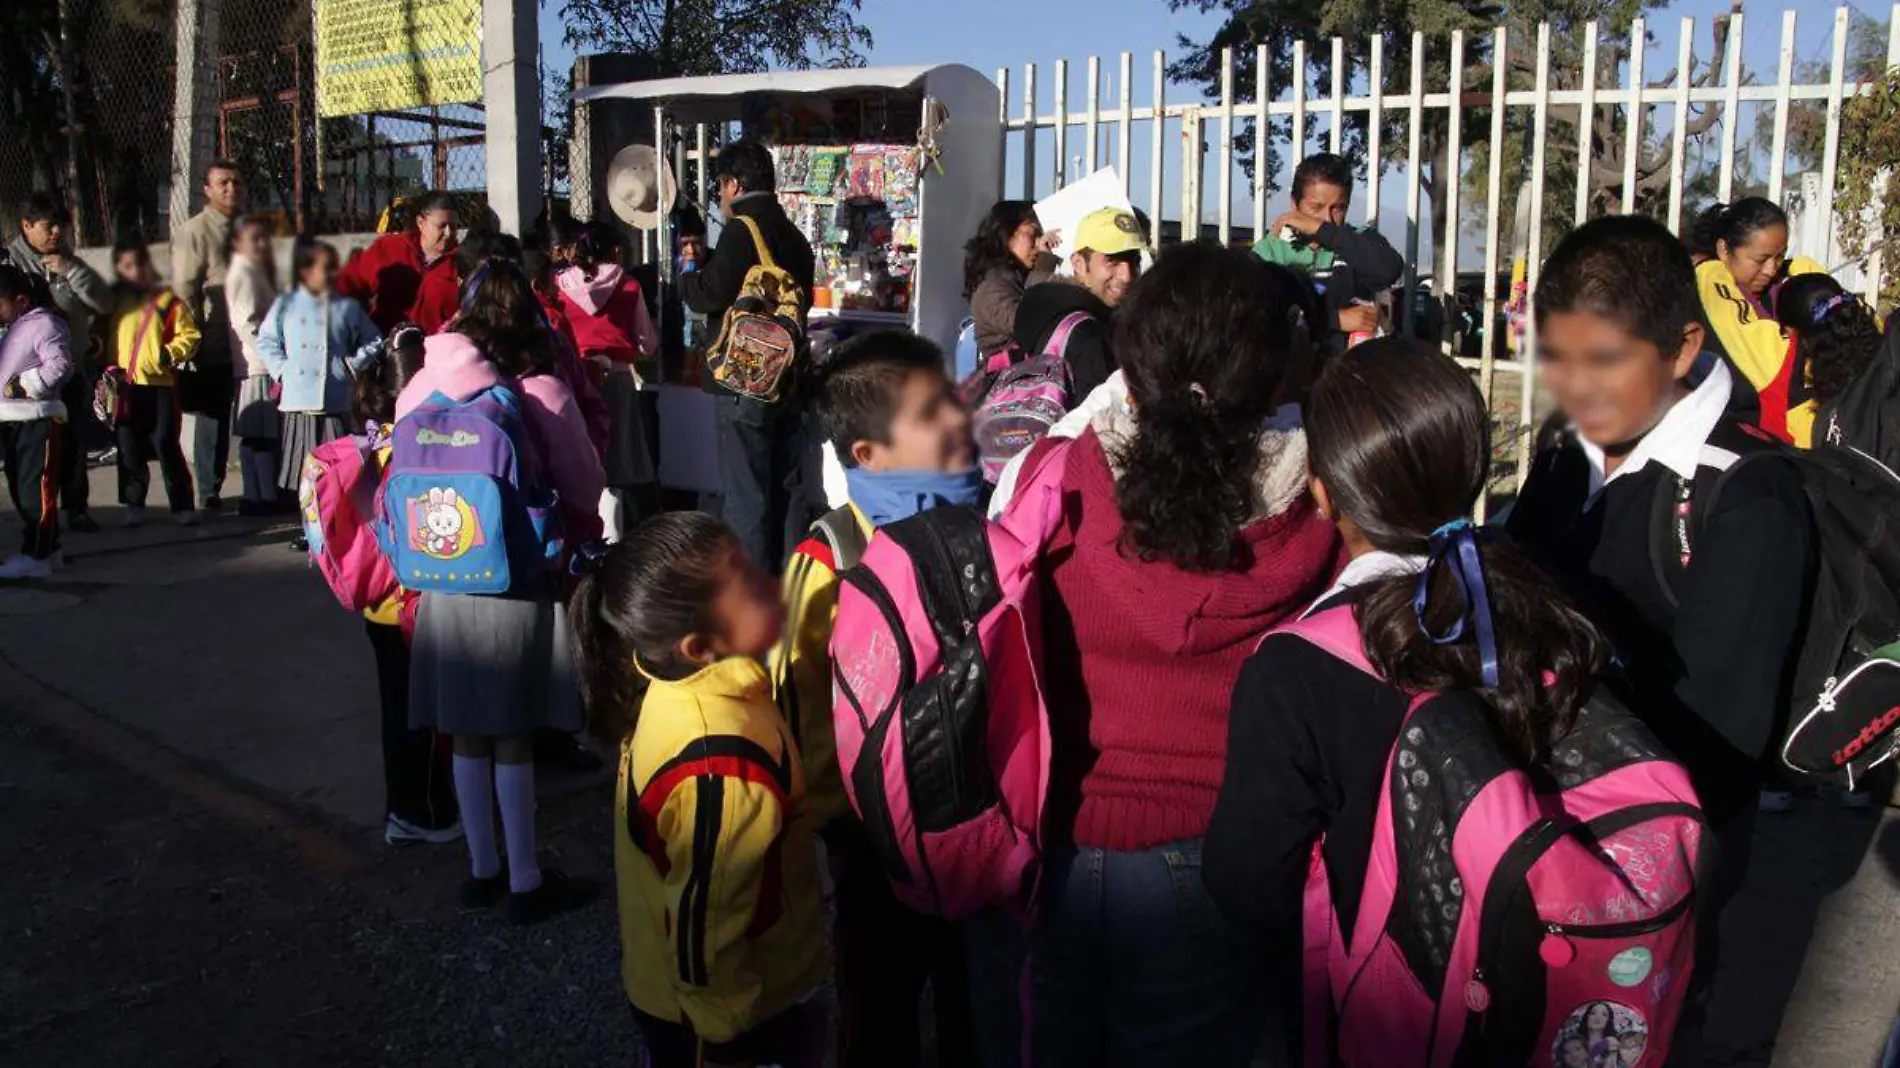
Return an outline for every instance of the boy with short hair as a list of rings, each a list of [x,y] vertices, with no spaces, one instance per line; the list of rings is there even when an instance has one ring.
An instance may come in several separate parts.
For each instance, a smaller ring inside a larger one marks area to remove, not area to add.
[[[816,389],[824,432],[845,468],[850,502],[826,516],[790,557],[784,584],[788,615],[781,644],[771,660],[775,693],[805,760],[810,817],[826,843],[836,889],[836,974],[841,1008],[839,1068],[920,1063],[918,1010],[925,983],[933,985],[939,1064],[974,1064],[964,960],[957,926],[907,910],[893,895],[872,846],[846,803],[831,720],[831,639],[838,598],[839,573],[853,565],[877,528],[940,505],[979,505],[983,488],[967,415],[956,398],[941,349],[927,340],[895,330],[856,338],[836,348],[819,369]]]
[[[1688,252],[1666,228],[1642,216],[1595,219],[1566,236],[1545,264],[1535,293],[1540,373],[1571,427],[1538,456],[1508,522],[1508,531],[1564,585],[1612,641],[1642,713],[1691,774],[1720,846],[1706,919],[1713,920],[1745,874],[1763,763],[1784,720],[1815,566],[1815,535],[1800,472],[1789,460],[1763,455],[1723,476],[1741,456],[1775,449],[1763,432],[1741,423],[1727,409],[1732,384],[1726,363],[1705,357],[1700,303]],[[1699,983],[1712,979],[1713,924],[1700,946]]]
[[[1373,331],[1379,324],[1379,311],[1370,301],[1399,282],[1404,270],[1403,258],[1377,230],[1352,228],[1346,221],[1354,183],[1351,166],[1343,157],[1330,153],[1320,153],[1304,158],[1294,171],[1291,187],[1292,209],[1276,218],[1252,249],[1264,261],[1297,270],[1310,278],[1327,277],[1326,303],[1341,337]]]

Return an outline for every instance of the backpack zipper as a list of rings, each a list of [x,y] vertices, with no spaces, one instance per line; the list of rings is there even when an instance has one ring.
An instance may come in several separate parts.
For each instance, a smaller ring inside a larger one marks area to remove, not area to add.
[[[1671,925],[1691,907],[1695,896],[1691,893],[1683,895],[1676,903],[1647,919],[1595,925],[1573,925],[1550,922],[1543,925],[1547,934],[1562,937],[1603,939],[1624,938],[1654,933]]]

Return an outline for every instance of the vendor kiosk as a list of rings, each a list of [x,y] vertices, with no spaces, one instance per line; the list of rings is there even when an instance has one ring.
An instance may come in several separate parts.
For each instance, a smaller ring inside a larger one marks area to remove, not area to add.
[[[940,343],[950,355],[968,306],[962,294],[963,247],[1001,194],[1003,151],[998,89],[988,78],[962,65],[812,71],[668,79],[591,86],[574,95],[578,105],[609,100],[650,102],[659,158],[676,160],[694,202],[719,226],[709,166],[720,142],[734,136],[750,136],[773,147],[781,203],[812,244],[818,263],[808,330],[816,353],[857,330],[903,327]],[[717,491],[717,451],[711,397],[692,385],[661,383],[661,481],[672,488]],[[663,211],[647,253],[660,259],[661,301],[672,281],[674,243]],[[699,343],[709,340],[720,324],[706,323]]]

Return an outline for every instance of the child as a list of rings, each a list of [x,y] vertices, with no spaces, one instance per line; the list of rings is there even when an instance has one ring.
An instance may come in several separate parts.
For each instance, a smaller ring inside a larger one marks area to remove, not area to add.
[[[238,438],[243,496],[238,508],[239,516],[265,516],[276,512],[278,462],[281,422],[273,381],[259,349],[259,334],[278,297],[268,220],[254,216],[242,220],[232,229],[225,289],[235,370],[240,379],[232,434]]]
[[[381,712],[382,757],[385,786],[385,841],[392,846],[415,842],[438,844],[460,840],[463,836],[451,780],[449,762],[433,731],[412,729],[409,725],[410,648],[402,617],[411,594],[401,591],[384,602],[364,611],[365,628],[376,659]],[[387,464],[389,436],[397,397],[422,365],[423,348],[421,330],[405,324],[393,330],[383,358],[353,375],[352,422],[368,436],[381,464]]]
[[[74,370],[66,321],[56,310],[49,285],[10,264],[0,264],[0,373],[0,462],[4,462],[9,495],[24,527],[22,551],[0,564],[0,579],[47,579],[61,567],[58,512],[60,428],[57,424],[68,417],[59,393]]]
[[[1333,358],[1313,386],[1305,411],[1313,492],[1321,512],[1331,518],[1353,559],[1307,613],[1351,604],[1368,657],[1386,676],[1378,680],[1297,635],[1270,634],[1244,666],[1233,694],[1224,778],[1205,844],[1205,883],[1224,914],[1265,936],[1267,944],[1299,946],[1302,897],[1314,841],[1320,841],[1342,930],[1353,930],[1387,769],[1412,692],[1484,690],[1496,730],[1528,764],[1571,721],[1590,691],[1591,677],[1606,659],[1602,639],[1523,555],[1503,546],[1482,546],[1466,517],[1489,470],[1488,419],[1483,399],[1466,373],[1419,341],[1389,338],[1370,341]],[[1481,573],[1492,619],[1472,621],[1464,583]],[[1471,637],[1442,644],[1433,636],[1459,632],[1498,636],[1489,650]],[[1486,653],[1495,659],[1495,679],[1481,669]],[[1297,1020],[1294,995],[1282,1013]],[[1469,700],[1455,691],[1433,700]]]
[[[258,337],[258,351],[272,378],[282,384],[279,406],[283,416],[282,454],[278,472],[278,487],[292,495],[298,491],[305,458],[315,447],[350,433],[346,420],[350,410],[351,376],[377,358],[381,336],[362,304],[334,292],[340,260],[333,245],[300,235],[293,246],[292,261],[295,286],[274,303]]]
[[[625,988],[655,1068],[766,1064],[817,1068],[813,1020],[803,1004],[827,979],[820,896],[803,768],[790,730],[772,703],[770,682],[759,662],[779,638],[783,612],[767,575],[723,524],[699,512],[677,512],[652,518],[610,549],[595,548],[576,562],[584,575],[569,604],[590,720],[597,735],[620,742],[615,849]]]
[[[1892,467],[1900,465],[1900,429],[1884,418],[1881,408],[1900,388],[1892,356],[1883,352],[1885,345],[1880,322],[1870,308],[1827,274],[1809,274],[1791,278],[1780,287],[1776,309],[1778,321],[1794,335],[1796,373],[1810,386],[1818,412],[1819,441],[1854,445]],[[1864,374],[1870,375],[1864,393],[1870,407],[1855,405],[1853,410],[1844,410],[1841,401]]]
[[[410,725],[453,735],[453,776],[472,869],[458,896],[464,909],[490,908],[507,898],[510,922],[529,925],[585,905],[596,893],[591,883],[540,866],[536,841],[533,736],[542,727],[574,732],[584,725],[556,572],[545,570],[518,575],[514,589],[492,596],[423,593],[418,609],[410,672]],[[403,389],[394,408],[397,421],[438,392],[458,402],[509,380],[518,386],[522,417],[535,450],[528,467],[565,503],[558,518],[567,544],[582,544],[598,531],[594,507],[602,491],[600,465],[572,396],[552,372],[552,342],[526,277],[512,261],[496,258],[474,269],[454,329],[426,338],[424,365]],[[508,861],[505,874],[497,849],[492,812],[500,809]]]
[[[115,307],[106,335],[112,362],[124,372],[126,394],[119,399],[115,421],[119,498],[125,509],[122,526],[135,529],[144,522],[151,461],[158,461],[169,508],[179,524],[197,525],[191,470],[182,449],[182,409],[177,395],[174,372],[194,359],[200,340],[200,329],[188,306],[167,287],[155,286],[153,268],[145,245],[122,245],[114,249]]]
[[[837,605],[840,565],[827,538],[815,535],[793,550],[784,581],[790,623],[772,664],[778,702],[800,743],[810,787],[810,809],[815,827],[823,833],[837,896],[835,937],[839,975],[841,1068],[919,1063],[918,1012],[926,982],[933,985],[940,1064],[973,1064],[967,983],[957,927],[908,911],[893,896],[872,845],[846,803],[831,722],[831,661],[828,649]],[[969,418],[956,399],[940,348],[908,332],[878,332],[847,341],[834,350],[819,370],[816,391],[826,435],[844,466],[851,499],[840,519],[856,527],[860,547],[875,528],[941,505],[978,505],[983,486],[975,460]]]
[[[1689,770],[1719,844],[1707,920],[1717,914],[1745,874],[1764,757],[1784,716],[1814,568],[1815,538],[1800,474],[1790,462],[1768,456],[1734,469],[1713,512],[1670,527],[1694,537],[1662,548],[1654,536],[1656,510],[1710,491],[1716,477],[1743,452],[1759,451],[1764,443],[1727,413],[1731,371],[1719,362],[1693,390],[1686,382],[1704,346],[1695,277],[1687,252],[1663,226],[1644,217],[1620,216],[1593,220],[1565,237],[1544,266],[1535,297],[1542,379],[1573,428],[1537,458],[1509,518],[1508,531],[1567,589],[1610,640],[1627,673],[1639,710]],[[1706,961],[1697,970],[1700,983],[1714,976]],[[1686,1032],[1680,1044],[1692,1053],[1697,1039]],[[1694,998],[1684,1028],[1694,1032]]]
[[[657,383],[659,340],[640,287],[620,266],[620,243],[614,233],[599,225],[585,227],[574,250],[574,264],[560,271],[555,277],[560,307],[574,334],[579,354],[595,369],[610,416],[612,429],[603,459],[608,490],[600,505],[606,540],[618,540],[624,520],[632,525],[658,511],[658,469],[659,419],[657,394],[648,383]],[[629,494],[634,502],[631,515],[624,515]]]

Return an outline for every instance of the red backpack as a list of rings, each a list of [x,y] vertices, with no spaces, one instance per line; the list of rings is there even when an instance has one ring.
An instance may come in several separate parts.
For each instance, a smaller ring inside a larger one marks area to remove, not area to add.
[[[311,559],[344,609],[357,613],[380,604],[401,590],[371,526],[383,471],[381,449],[365,435],[335,439],[317,447],[305,459],[298,492],[303,528]]]

